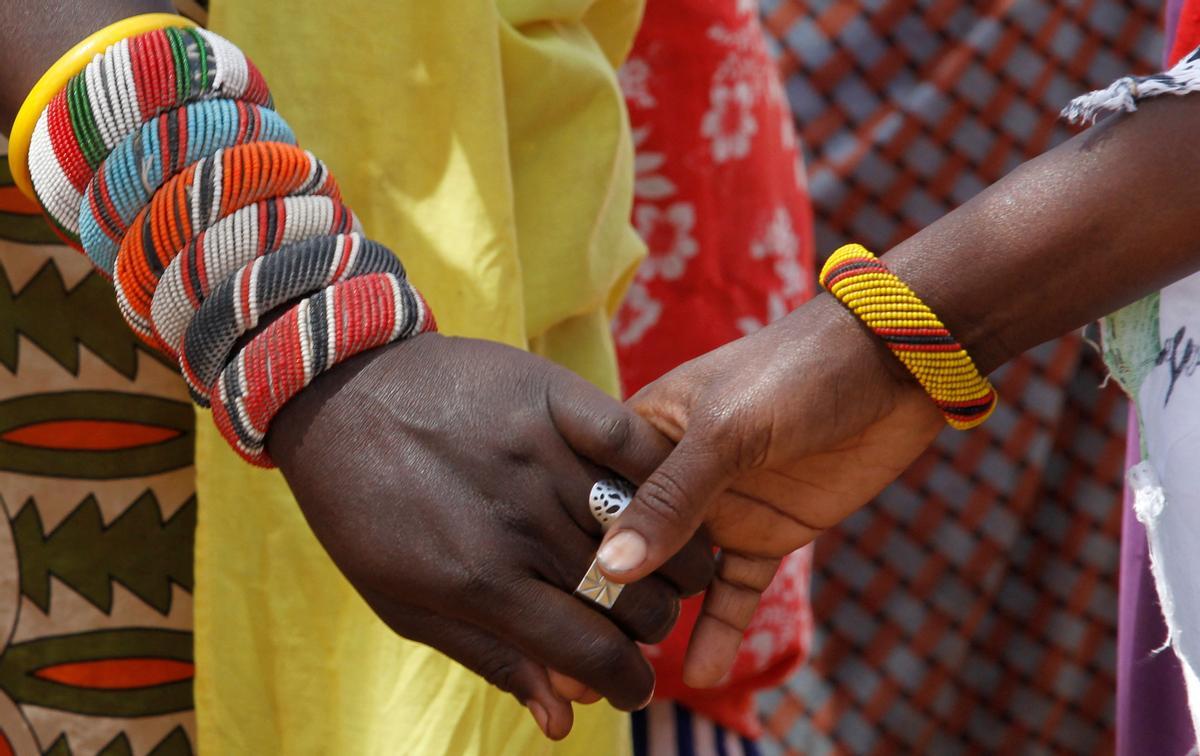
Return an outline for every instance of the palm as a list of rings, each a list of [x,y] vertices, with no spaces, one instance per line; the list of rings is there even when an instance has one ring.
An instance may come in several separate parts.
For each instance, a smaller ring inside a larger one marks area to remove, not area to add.
[[[943,425],[940,416],[923,394],[906,395],[892,412],[831,448],[794,457],[785,449],[770,449],[763,465],[738,473],[729,488],[713,502],[704,521],[714,541],[726,550],[747,555],[781,557],[807,544],[822,531],[838,523],[900,476],[926,447]]]

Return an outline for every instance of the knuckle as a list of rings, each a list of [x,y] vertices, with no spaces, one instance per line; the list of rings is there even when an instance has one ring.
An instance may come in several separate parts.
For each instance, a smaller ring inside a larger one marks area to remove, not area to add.
[[[597,674],[597,679],[604,681],[603,690],[606,697],[618,709],[631,710],[645,703],[652,693],[654,684],[654,673],[639,651],[633,650],[627,651],[616,644],[606,652],[600,655],[598,659],[603,665]],[[637,649],[630,642],[629,649]]]
[[[506,452],[516,459],[524,457],[535,458],[541,441],[546,434],[546,423],[544,415],[530,406],[521,406],[510,411],[504,419],[504,447]]]
[[[520,434],[502,450],[500,462],[505,468],[514,473],[520,470],[527,470],[536,466],[537,462],[537,449],[526,434]]]
[[[495,576],[495,572],[481,563],[471,563],[463,566],[458,577],[458,591],[465,601],[473,602],[469,605],[479,606],[474,602],[493,601],[497,598],[498,585]]]
[[[671,573],[671,577],[675,579],[683,597],[695,595],[705,590],[711,583],[716,573],[716,562],[711,549],[703,540],[694,538],[684,550],[670,561],[666,567]]]
[[[517,693],[517,687],[519,667],[515,657],[497,648],[486,653],[477,665],[476,671],[490,684],[507,693]]]
[[[688,521],[693,509],[688,492],[672,471],[661,468],[638,489],[637,496],[639,508],[657,518],[669,522]]]
[[[601,419],[596,430],[597,440],[600,445],[600,452],[610,456],[615,455],[622,451],[629,443],[632,435],[631,421],[627,416],[621,415],[619,416],[609,416]]]
[[[501,531],[518,534],[527,532],[534,523],[536,519],[527,501],[521,501],[514,498],[504,498],[497,496],[489,496],[484,509],[488,518],[494,521],[494,525]]]
[[[674,626],[681,610],[681,601],[675,597],[664,597],[653,602],[649,610],[645,623],[645,628],[638,641],[648,644],[657,644],[666,638]]]
[[[764,417],[762,411],[741,398],[717,403],[709,415],[705,417],[703,424],[706,437],[721,445],[725,449],[727,458],[736,470],[750,470],[763,466],[769,453],[773,436],[773,424],[769,417]]]
[[[607,676],[619,670],[625,669],[628,664],[627,651],[619,641],[611,639],[601,639],[591,644],[589,648],[583,656],[586,668],[595,677]]]
[[[770,585],[779,567],[779,559],[761,559],[740,557],[736,559],[726,557],[721,563],[720,578],[722,582],[734,587],[757,594],[764,592]]]

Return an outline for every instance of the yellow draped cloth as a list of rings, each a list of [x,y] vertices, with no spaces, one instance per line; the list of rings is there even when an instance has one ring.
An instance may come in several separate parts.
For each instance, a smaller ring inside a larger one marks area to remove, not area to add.
[[[615,69],[628,50],[640,18],[643,0],[218,0],[212,3],[211,27],[242,46],[263,71],[281,111],[305,145],[329,164],[369,233],[395,250],[434,309],[443,333],[492,339],[535,351],[570,367],[613,393],[616,389],[615,361],[607,321],[643,251],[629,223],[632,187],[632,147]],[[578,710],[575,734],[563,744],[549,744],[520,705],[431,649],[401,640],[377,620],[333,566],[308,528],[278,473],[253,470],[233,456],[205,416],[198,423],[199,522],[196,543],[196,700],[201,754],[620,754],[629,750],[628,719],[603,704]]]

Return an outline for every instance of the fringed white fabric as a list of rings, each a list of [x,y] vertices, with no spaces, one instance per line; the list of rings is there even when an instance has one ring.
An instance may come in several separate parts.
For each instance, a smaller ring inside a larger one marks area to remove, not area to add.
[[[1134,513],[1145,529],[1153,577],[1167,633],[1161,651],[1169,647],[1181,664],[1193,726],[1200,733],[1200,572],[1197,568],[1197,547],[1200,542],[1200,450],[1200,370],[1196,370],[1200,329],[1200,274],[1194,274],[1161,290],[1154,333],[1145,335],[1154,340],[1139,347],[1159,348],[1159,355],[1138,388],[1136,397],[1144,461],[1129,470],[1128,481],[1134,500]]]
[[[1187,55],[1175,66],[1168,71],[1143,77],[1123,77],[1108,87],[1074,98],[1060,114],[1071,123],[1090,124],[1102,114],[1120,112],[1134,112],[1139,101],[1165,94],[1182,95],[1200,91],[1200,47]]]

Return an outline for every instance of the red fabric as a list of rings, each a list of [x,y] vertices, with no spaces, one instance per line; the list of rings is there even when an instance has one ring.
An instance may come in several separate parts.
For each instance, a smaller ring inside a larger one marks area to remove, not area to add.
[[[624,386],[630,394],[679,364],[746,334],[787,313],[811,296],[814,284],[811,212],[789,107],[766,49],[755,0],[651,0],[635,48],[621,75],[633,125],[638,161],[633,221],[650,249],[614,325]],[[698,598],[686,602],[677,628],[666,642],[647,651],[658,673],[657,697],[679,700],[697,713],[753,738],[761,731],[751,700],[755,691],[779,684],[807,653],[811,618],[808,596],[811,556],[806,549],[788,558],[760,605],[727,684],[712,691],[696,691],[682,685],[681,670],[686,644],[700,606]]]
[[[1200,46],[1200,0],[1185,0],[1180,13],[1173,43],[1172,42],[1167,65],[1173,66],[1185,55]]]

